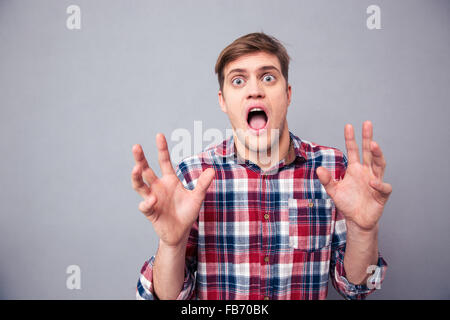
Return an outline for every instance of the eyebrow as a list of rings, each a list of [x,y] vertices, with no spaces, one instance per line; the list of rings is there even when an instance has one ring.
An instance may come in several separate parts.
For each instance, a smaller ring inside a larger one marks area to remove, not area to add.
[[[270,65],[266,65],[268,66],[263,66],[257,69],[257,71],[262,71],[275,70],[280,73],[280,72],[277,67]],[[228,72],[228,76],[233,73],[247,73],[247,70],[245,69],[239,68],[235,68]]]

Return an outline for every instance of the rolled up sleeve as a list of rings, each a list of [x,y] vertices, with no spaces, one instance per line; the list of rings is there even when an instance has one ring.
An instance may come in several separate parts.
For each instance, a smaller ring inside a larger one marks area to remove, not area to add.
[[[368,279],[366,284],[355,285],[347,280],[344,265],[345,245],[342,245],[332,252],[330,271],[332,284],[340,295],[349,300],[358,300],[365,299],[370,294],[376,290],[381,288],[381,284],[384,279],[386,271],[388,265],[379,252],[378,255],[378,261],[376,266],[371,267],[372,274]]]
[[[153,282],[153,271],[155,256],[152,256],[149,260],[145,262],[141,270],[139,279],[137,284],[136,297],[137,300],[159,300],[154,291]],[[190,299],[194,296],[195,286],[195,275],[186,264],[185,269],[185,276],[183,286],[176,300],[185,300]]]

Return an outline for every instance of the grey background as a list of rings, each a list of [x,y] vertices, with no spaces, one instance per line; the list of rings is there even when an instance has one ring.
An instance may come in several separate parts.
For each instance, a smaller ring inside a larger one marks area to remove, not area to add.
[[[375,141],[379,142],[387,160],[385,180],[393,185],[394,190],[380,222],[380,250],[390,266],[381,289],[368,299],[450,299],[449,261],[449,133],[450,1],[421,1],[205,1],[86,1],[2,1],[0,6],[0,294],[1,299],[134,299],[136,284],[141,266],[156,250],[157,238],[150,224],[137,208],[140,198],[131,188],[130,174],[134,164],[130,148],[136,143],[142,144],[153,168],[159,173],[156,157],[155,136],[158,131],[165,133],[171,147],[170,135],[176,128],[187,128],[192,134],[194,121],[202,119],[204,128],[230,129],[227,116],[220,111],[217,99],[218,84],[213,69],[218,53],[234,39],[249,32],[263,31],[278,38],[285,44],[292,59],[290,70],[293,98],[288,115],[290,130],[303,139],[345,150],[343,130],[346,123],[354,124],[360,145],[362,121],[373,120]],[[366,9],[371,3],[381,6],[381,30],[368,30]],[[68,30],[66,8],[73,3],[81,7],[81,30]],[[81,267],[81,290],[68,290],[66,268],[73,263]],[[330,285],[329,299],[341,299]]]

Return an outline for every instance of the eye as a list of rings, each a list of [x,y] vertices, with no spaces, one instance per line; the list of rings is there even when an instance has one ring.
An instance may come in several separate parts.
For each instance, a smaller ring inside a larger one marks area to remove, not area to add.
[[[235,78],[232,80],[232,84],[239,86],[243,84],[244,80],[241,78]]]
[[[268,74],[263,77],[263,81],[269,82],[273,82],[275,79],[276,78],[272,75]]]

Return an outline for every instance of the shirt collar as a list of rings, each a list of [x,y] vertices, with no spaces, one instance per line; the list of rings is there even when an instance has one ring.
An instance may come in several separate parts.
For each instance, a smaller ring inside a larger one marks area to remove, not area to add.
[[[216,146],[215,151],[216,155],[226,158],[233,159],[236,155],[235,153],[234,136],[232,135],[226,139],[221,143]],[[292,132],[289,132],[290,138],[293,144],[296,156],[296,160],[299,158],[303,158],[306,162],[307,158],[307,154],[305,150],[305,146],[299,137],[295,136]]]
[[[292,141],[294,145],[294,149],[296,156],[296,158],[302,158],[306,161],[308,158],[307,159],[307,154],[305,148],[305,144],[300,138],[296,136],[291,132],[289,132],[291,140]]]

